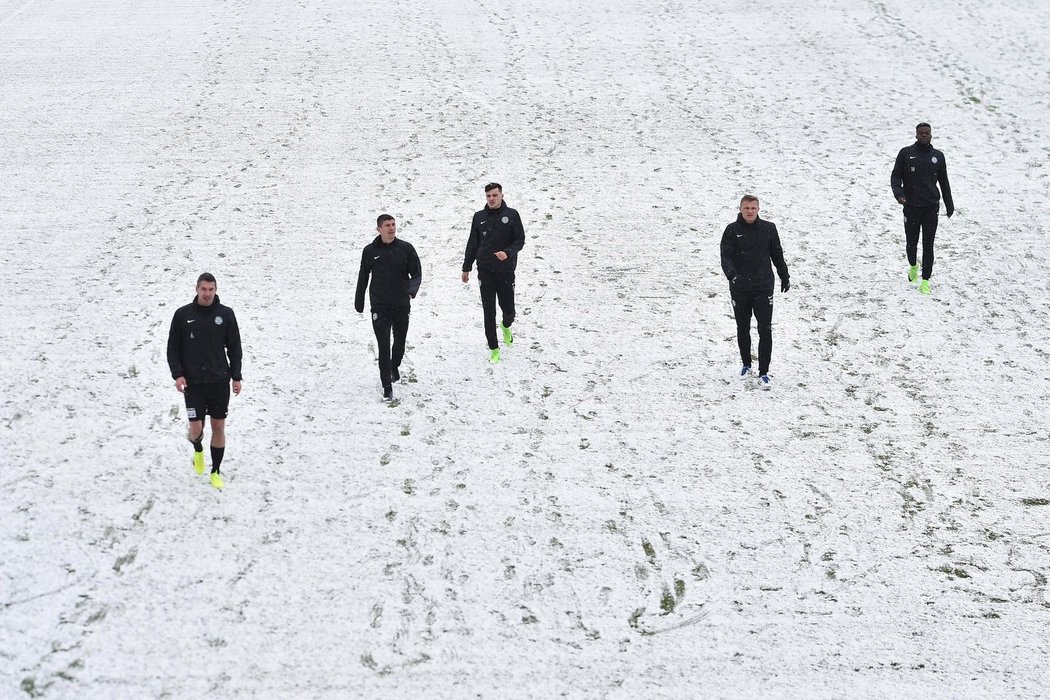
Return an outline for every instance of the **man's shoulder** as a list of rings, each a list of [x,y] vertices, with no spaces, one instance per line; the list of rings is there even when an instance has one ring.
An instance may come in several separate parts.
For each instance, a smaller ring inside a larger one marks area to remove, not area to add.
[[[191,303],[178,307],[173,314],[174,318],[182,318],[193,313],[194,305],[191,301]]]

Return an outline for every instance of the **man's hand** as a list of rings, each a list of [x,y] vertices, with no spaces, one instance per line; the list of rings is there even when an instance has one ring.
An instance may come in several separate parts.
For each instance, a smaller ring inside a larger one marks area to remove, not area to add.
[[[506,252],[504,251],[496,251],[495,256],[498,260],[503,261],[507,260],[508,256]]]
[[[790,283],[789,279],[782,279],[781,282],[781,289],[782,293],[787,293],[790,288]]]
[[[175,387],[180,393],[184,393],[186,388],[187,383],[184,377],[181,376],[175,379]]]
[[[234,380],[232,383],[232,389],[234,394],[238,396],[241,391],[242,385],[242,381]]]
[[[470,275],[469,271],[464,271],[461,275],[461,279],[464,284],[469,282],[469,279]]]
[[[946,207],[946,214],[947,218],[951,218],[954,213],[954,207]]]
[[[906,197],[902,196],[900,197],[898,197],[897,201],[901,204],[903,205],[906,204]]]

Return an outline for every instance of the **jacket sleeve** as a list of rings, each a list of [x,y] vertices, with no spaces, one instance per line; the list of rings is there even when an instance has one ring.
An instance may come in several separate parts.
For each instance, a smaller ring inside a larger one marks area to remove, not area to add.
[[[182,365],[181,348],[181,337],[179,331],[179,315],[177,311],[173,316],[169,331],[169,335],[167,345],[167,359],[172,378],[176,379],[181,376],[184,376],[184,370]]]
[[[738,274],[732,259],[735,248],[731,233],[732,225],[730,224],[724,231],[720,244],[721,264],[724,273],[727,279],[731,281]]]
[[[464,272],[470,272],[475,261],[479,243],[479,237],[477,223],[477,215],[472,221],[470,233],[465,251],[464,260],[462,270]]]
[[[229,320],[227,325],[226,338],[226,350],[230,366],[231,378],[235,381],[242,381],[242,347],[238,324],[234,313],[231,308],[229,311]]]
[[[507,254],[511,256],[519,252],[525,246],[525,234],[520,216],[516,211],[513,220],[513,241],[504,249]]]
[[[946,162],[942,152],[940,160],[938,172],[938,181],[946,209],[946,214],[951,215],[954,211],[954,204],[947,174]]]
[[[421,265],[418,255],[413,246],[410,245],[408,252],[408,294],[414,299],[421,285]]]
[[[784,257],[782,246],[776,226],[770,222],[772,229],[772,233],[770,241],[770,257],[777,271],[779,277],[782,282],[789,280],[789,272]]]
[[[899,201],[900,197],[905,196],[904,185],[904,180],[906,169],[904,154],[904,148],[898,153],[891,175],[891,186],[895,200]]]
[[[364,305],[365,293],[367,289],[370,270],[368,255],[368,247],[362,253],[362,257],[355,294],[355,308],[358,313],[364,312]]]

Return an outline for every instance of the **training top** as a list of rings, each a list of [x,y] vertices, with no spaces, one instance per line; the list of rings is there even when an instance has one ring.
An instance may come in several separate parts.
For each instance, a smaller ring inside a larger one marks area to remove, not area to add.
[[[233,310],[221,304],[217,295],[211,305],[206,307],[198,304],[198,297],[194,297],[193,302],[176,310],[171,323],[167,347],[167,358],[172,378],[185,377],[188,386],[217,382],[241,381],[242,349],[238,325]]]
[[[774,278],[771,263],[776,266],[777,273],[782,282],[790,279],[776,225],[771,222],[758,218],[750,225],[745,221],[742,215],[738,213],[737,220],[726,227],[722,237],[720,247],[722,268],[727,278],[733,283],[734,287],[744,290],[773,290]]]
[[[938,207],[942,193],[947,214],[951,215],[955,210],[947,174],[944,154],[930,145],[922,145],[917,142],[900,150],[896,159],[891,175],[891,185],[894,197],[897,201],[903,195],[906,200],[905,207]]]
[[[371,307],[384,306],[405,307],[410,306],[410,299],[414,298],[420,287],[421,281],[421,264],[414,247],[406,241],[396,238],[390,244],[384,244],[379,235],[363,249],[355,297],[355,308],[359,313],[364,311],[365,290],[368,289]]]
[[[493,209],[487,206],[474,214],[467,244],[462,270],[469,273],[476,260],[478,267],[500,272],[504,271],[513,272],[516,268],[517,254],[525,245],[525,234],[518,211],[507,206],[505,200],[500,207]],[[495,253],[502,250],[508,255],[507,260],[501,261],[495,257]]]

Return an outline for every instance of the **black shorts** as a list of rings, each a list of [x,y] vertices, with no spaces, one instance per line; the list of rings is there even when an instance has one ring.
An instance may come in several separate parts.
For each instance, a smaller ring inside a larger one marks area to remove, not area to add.
[[[189,421],[204,421],[205,415],[210,415],[213,419],[224,420],[227,415],[230,396],[230,383],[226,381],[201,384],[186,387],[184,394],[187,411]]]

